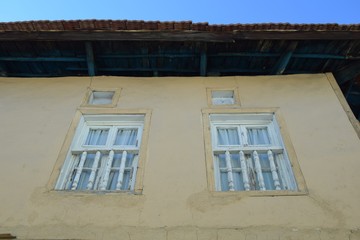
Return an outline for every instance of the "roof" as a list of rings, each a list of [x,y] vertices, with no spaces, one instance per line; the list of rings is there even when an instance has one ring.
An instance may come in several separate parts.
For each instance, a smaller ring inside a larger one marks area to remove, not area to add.
[[[17,77],[44,77],[100,75],[131,76],[193,76],[256,75],[311,73],[333,72],[355,115],[360,119],[360,24],[343,25],[335,24],[294,24],[282,23],[213,25],[206,23],[193,23],[191,21],[175,22],[110,20],[76,20],[72,21],[36,21],[0,23],[0,76]]]
[[[335,24],[300,24],[278,23],[248,24],[230,24],[222,25],[203,23],[194,23],[190,21],[173,22],[147,21],[110,20],[73,20],[69,21],[61,20],[59,21],[30,21],[16,22],[0,23],[0,31],[70,31],[87,30],[91,31],[100,30],[110,31],[129,30],[157,30],[161,31],[166,30],[185,31],[189,30],[194,31],[221,32],[238,31],[274,31],[278,30],[295,31],[360,31],[360,24],[343,25]]]

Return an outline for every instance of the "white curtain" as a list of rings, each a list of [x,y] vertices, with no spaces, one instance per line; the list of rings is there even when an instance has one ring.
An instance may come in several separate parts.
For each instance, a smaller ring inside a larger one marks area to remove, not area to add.
[[[237,128],[217,128],[217,133],[218,141],[219,145],[239,145],[240,143],[239,136]]]
[[[123,129],[119,129],[116,136],[115,143],[114,145],[136,145],[136,144],[138,129],[131,129],[125,128]]]
[[[248,141],[250,145],[266,145],[270,144],[267,128],[249,128],[247,129],[248,137]]]
[[[108,136],[109,130],[107,129],[90,129],[86,140],[85,145],[105,145]]]

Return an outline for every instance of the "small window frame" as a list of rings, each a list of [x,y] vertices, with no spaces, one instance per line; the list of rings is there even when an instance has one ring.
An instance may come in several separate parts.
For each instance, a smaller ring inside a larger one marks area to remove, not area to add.
[[[218,107],[222,108],[235,107],[239,107],[240,105],[240,99],[238,91],[238,88],[207,88],[207,102],[209,107]],[[223,92],[221,91],[225,92],[232,91],[233,93],[233,101],[235,101],[231,104],[214,104],[213,99],[213,94],[216,92]]]
[[[98,107],[96,108],[100,107],[107,108],[116,107],[119,99],[120,97],[121,88],[88,88],[88,89],[82,101],[81,106],[82,107],[93,107],[91,108]],[[107,104],[96,104],[90,103],[90,99],[91,101],[93,94],[96,92],[113,92],[113,97],[112,95],[111,103]]]

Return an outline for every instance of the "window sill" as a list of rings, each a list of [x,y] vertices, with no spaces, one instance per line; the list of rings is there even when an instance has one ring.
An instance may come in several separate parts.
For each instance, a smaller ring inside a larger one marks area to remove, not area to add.
[[[218,191],[212,191],[211,194],[214,197],[235,196],[244,197],[266,197],[285,196],[301,196],[308,195],[308,191],[299,191],[279,190],[269,190],[267,191],[228,191],[224,192]]]

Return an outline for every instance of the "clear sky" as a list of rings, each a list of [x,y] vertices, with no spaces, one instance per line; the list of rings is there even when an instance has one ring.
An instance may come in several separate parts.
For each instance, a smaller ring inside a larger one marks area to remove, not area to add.
[[[281,22],[298,23],[338,23],[343,24],[360,23],[360,0],[181,0],[176,1],[172,0],[0,0],[0,22],[36,20],[65,20],[88,19],[141,20],[178,21],[190,20],[194,22],[208,22],[212,24],[247,23],[266,23],[270,22],[277,23]]]

